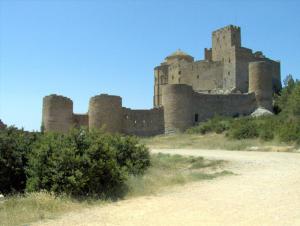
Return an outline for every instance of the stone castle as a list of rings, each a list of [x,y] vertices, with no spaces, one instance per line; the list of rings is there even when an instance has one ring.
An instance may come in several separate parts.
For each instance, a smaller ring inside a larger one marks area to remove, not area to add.
[[[158,66],[154,70],[154,108],[147,110],[135,110],[123,107],[121,97],[103,94],[90,98],[88,114],[74,114],[72,99],[57,95],[50,95],[43,98],[43,112],[42,123],[45,131],[67,132],[70,128],[84,126],[90,129],[97,129],[101,128],[107,131],[142,136],[149,136],[158,134],[182,131],[217,114],[234,117],[244,115],[249,115],[259,107],[272,111],[272,95],[281,89],[280,62],[272,60],[264,56],[262,52],[256,52],[241,46],[241,29],[236,26],[230,25],[212,32],[212,48],[204,50],[204,60],[195,61],[193,57],[179,50],[169,56]]]

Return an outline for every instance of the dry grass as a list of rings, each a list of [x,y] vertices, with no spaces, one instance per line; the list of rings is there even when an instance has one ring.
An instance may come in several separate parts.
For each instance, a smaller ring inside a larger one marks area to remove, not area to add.
[[[295,146],[288,146],[285,144],[280,143],[276,141],[262,141],[258,139],[252,139],[234,140],[228,139],[225,135],[221,134],[210,133],[205,135],[195,134],[183,134],[161,135],[157,136],[148,138],[141,139],[141,142],[150,148],[155,149],[165,148],[178,149],[182,148],[197,149],[211,149],[234,150],[242,150],[271,151],[290,152],[295,150]]]
[[[127,183],[129,188],[126,198],[134,197],[143,195],[154,194],[167,187],[180,184],[184,184],[191,181],[211,179],[229,174],[231,173],[224,170],[225,162],[218,160],[207,160],[200,157],[185,157],[177,155],[156,154],[151,156],[152,164],[145,174],[144,176],[134,177],[130,177]],[[32,193],[24,195],[17,195],[5,198],[4,200],[0,201],[0,226],[21,225],[28,225],[29,223],[45,219],[57,218],[60,215],[73,211],[79,211],[85,208],[97,205],[102,205],[110,201],[94,200],[91,199],[78,201],[69,197],[60,196],[56,197],[56,196],[47,192],[41,192],[37,193]]]
[[[6,226],[11,225],[27,225],[32,222],[39,220],[48,219],[53,218],[61,214],[66,212],[78,210],[88,206],[89,205],[87,201],[83,202],[80,202],[67,197],[59,196],[61,197],[55,197],[54,195],[47,192],[40,192],[38,193],[32,193],[24,195],[15,195],[10,197],[6,197],[0,204],[0,225]]]
[[[157,154],[152,156],[152,165],[144,176],[138,177],[131,177],[128,182],[129,190],[128,197],[135,196],[154,194],[170,186],[177,185],[199,180],[206,180],[213,179],[217,177],[232,174],[231,172],[224,170],[226,162],[221,160],[207,160],[201,157],[186,157],[179,155]]]

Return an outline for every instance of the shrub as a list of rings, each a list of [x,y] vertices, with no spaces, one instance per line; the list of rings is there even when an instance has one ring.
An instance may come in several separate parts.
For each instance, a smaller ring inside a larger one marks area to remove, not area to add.
[[[38,134],[26,132],[13,127],[9,127],[0,130],[0,193],[5,194],[13,193],[18,192],[23,192],[25,188],[26,183],[26,179],[25,168],[27,164],[28,160],[27,155],[31,151],[33,143],[37,140]]]
[[[235,119],[228,133],[227,134],[230,138],[239,139],[257,138],[259,135],[258,127],[257,126],[255,122],[255,119],[251,118],[243,118],[239,119]]]
[[[121,166],[126,168],[126,171],[130,174],[136,175],[143,174],[145,171],[150,165],[150,154],[146,146],[138,144],[138,139],[135,137],[131,137],[113,136],[113,141],[112,143],[115,147],[117,151],[117,161]]]
[[[295,81],[292,76],[293,75],[288,75],[284,80],[284,88],[280,91],[280,95],[275,99],[275,106],[281,110],[286,111],[288,108],[288,100],[289,100],[294,88],[296,84],[295,85]]]
[[[85,130],[74,130],[67,134],[47,133],[36,143],[31,154],[27,170],[29,178],[27,184],[27,190],[32,191],[45,190],[57,193],[63,193],[74,196],[95,196],[103,198],[115,198],[123,195],[126,190],[125,182],[129,174],[134,174],[143,173],[150,163],[148,150],[143,146],[139,146],[136,139],[128,137],[122,137],[118,135],[110,135],[95,131],[89,132]]]
[[[219,133],[223,133],[225,131],[229,129],[232,121],[232,119],[224,117],[216,116],[204,122],[199,123],[198,125],[187,130],[186,133],[193,134],[197,133],[204,134],[211,132]]]
[[[294,142],[300,144],[300,120],[291,120],[289,121],[287,120],[280,126],[278,132],[278,136],[281,141],[289,143]]]
[[[273,140],[279,127],[280,127],[282,119],[282,117],[276,116],[265,116],[263,117],[255,118],[254,120],[256,125],[258,129],[259,134],[259,138],[262,140],[267,141]]]
[[[261,130],[259,133],[259,138],[265,141],[269,141],[274,139],[274,132],[270,129],[264,129],[266,130]]]

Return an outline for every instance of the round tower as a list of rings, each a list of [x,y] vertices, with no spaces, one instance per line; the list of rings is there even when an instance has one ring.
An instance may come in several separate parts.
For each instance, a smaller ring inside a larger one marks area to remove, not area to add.
[[[162,91],[163,95],[162,96],[162,103],[164,110],[165,132],[168,133],[179,131],[183,131],[192,126],[193,124],[192,104],[193,92],[192,87],[184,84],[170,84],[168,85],[164,85]]]
[[[114,133],[118,133],[122,132],[122,101],[121,97],[104,94],[103,94],[92,97],[89,102],[89,109],[88,113],[89,117],[89,128],[92,129],[103,129],[108,132]]]
[[[51,132],[49,131],[58,132],[68,132],[73,125],[73,104],[72,100],[66,97],[53,94],[52,95],[46,96],[43,99],[43,108],[42,123],[45,132]]]
[[[249,65],[249,93],[254,92],[255,94],[256,99],[258,107],[262,107],[271,111],[272,111],[272,96],[273,92],[272,87],[272,69],[271,65],[267,62],[263,61],[259,61],[255,62],[250,62]]]

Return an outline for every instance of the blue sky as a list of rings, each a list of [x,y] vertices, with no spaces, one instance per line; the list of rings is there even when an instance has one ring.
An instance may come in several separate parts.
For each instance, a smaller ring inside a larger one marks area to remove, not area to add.
[[[87,113],[89,98],[100,93],[119,95],[123,97],[123,106],[134,108],[151,108],[153,97],[153,68],[162,62],[164,57],[179,48],[199,59],[203,59],[203,48],[211,46],[211,31],[229,24],[241,26],[242,32],[242,45],[255,51],[261,50],[270,58],[281,61],[282,77],[290,73],[300,80],[300,53],[299,49],[300,37],[300,1],[286,0],[229,1],[213,0],[202,1],[192,0],[173,1],[135,0],[98,1],[94,0],[17,0],[0,0],[0,117],[6,124],[24,128],[28,130],[39,130],[41,122],[42,98],[46,95],[55,93],[70,97],[74,103],[74,113]]]

